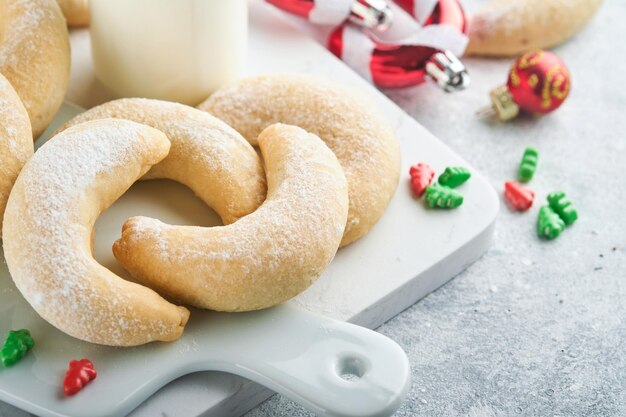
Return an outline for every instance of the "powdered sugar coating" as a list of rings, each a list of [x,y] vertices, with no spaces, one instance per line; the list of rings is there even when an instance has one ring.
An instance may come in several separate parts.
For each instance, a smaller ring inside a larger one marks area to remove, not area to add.
[[[330,81],[302,75],[288,74],[273,74],[248,78],[221,89],[198,107],[213,114],[235,128],[252,144],[256,144],[259,133],[272,123],[285,123],[298,126],[320,137],[336,155],[345,173],[349,185],[350,207],[342,247],[366,234],[380,218],[388,205],[397,187],[400,171],[400,154],[398,142],[392,129],[367,98],[341,87]]]
[[[69,77],[70,59],[69,37],[65,21],[56,0],[0,0],[0,71],[11,83],[17,92],[28,112],[31,121],[34,138],[43,132],[59,109],[66,91]]]
[[[94,343],[120,346],[135,345],[157,340],[173,340],[180,336],[188,316],[188,311],[167,302],[152,290],[122,279],[97,263],[91,254],[91,239],[93,227],[98,216],[152,166],[167,155],[170,145],[164,134],[152,128],[125,120],[105,119],[76,126],[52,138],[26,164],[12,191],[7,208],[3,236],[5,257],[13,280],[24,297],[43,318],[59,329],[77,338]]]
[[[138,281],[168,295],[198,307],[224,311],[243,311],[265,308],[282,302],[300,293],[317,279],[335,255],[345,228],[348,208],[347,182],[336,157],[319,138],[297,127],[284,125],[272,125],[259,136],[259,144],[265,161],[268,183],[268,196],[264,203],[253,213],[228,226],[207,228],[188,226],[171,226],[154,219],[139,217],[129,219],[124,226],[121,239],[114,244],[114,255]]]
[[[34,152],[30,122],[26,111],[16,92],[6,79],[0,74],[0,234],[2,230],[2,220],[9,195],[15,181],[20,171],[27,160]]]
[[[527,51],[535,49],[545,49],[559,44],[567,39],[582,27],[598,8],[602,0],[527,0],[523,1],[509,0],[492,0],[470,17],[469,32],[470,41],[466,53],[472,55],[515,56]]]
[[[229,224],[254,211],[265,199],[266,191],[265,176],[260,158],[253,148],[240,134],[220,120],[200,110],[180,104],[150,99],[131,98],[115,100],[93,108],[77,116],[66,124],[62,129],[90,120],[110,117],[127,119],[153,127],[165,133],[172,144],[169,155],[150,170],[144,179],[167,178],[183,183],[193,190],[204,202],[218,213],[225,224]]]

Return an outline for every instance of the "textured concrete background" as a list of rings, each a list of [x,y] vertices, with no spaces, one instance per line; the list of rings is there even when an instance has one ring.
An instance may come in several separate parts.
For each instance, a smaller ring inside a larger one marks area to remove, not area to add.
[[[533,145],[540,150],[540,166],[531,186],[538,193],[535,207],[527,214],[512,213],[504,204],[498,222],[495,243],[485,256],[458,277],[378,329],[401,345],[410,357],[414,386],[396,416],[462,416],[479,417],[514,416],[626,416],[626,187],[623,173],[626,166],[626,42],[626,0],[607,0],[589,25],[571,41],[555,49],[572,72],[573,89],[567,103],[553,115],[539,119],[526,117],[507,124],[490,124],[477,119],[473,112],[488,102],[488,90],[505,80],[511,60],[466,59],[474,85],[465,92],[446,95],[430,85],[388,93],[392,99],[487,176],[499,192],[505,180],[515,177],[516,167],[525,146]],[[582,218],[554,242],[539,241],[534,230],[538,208],[550,191],[563,189],[574,202]],[[283,397],[274,396],[245,417],[302,416],[312,415]],[[469,12],[480,4],[479,0],[463,0]]]

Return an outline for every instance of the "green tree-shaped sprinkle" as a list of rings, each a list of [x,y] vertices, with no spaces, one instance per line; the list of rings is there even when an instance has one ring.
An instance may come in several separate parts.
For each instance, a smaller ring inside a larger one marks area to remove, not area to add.
[[[438,181],[440,184],[451,188],[455,188],[465,182],[471,177],[471,173],[466,169],[462,167],[447,167],[443,173],[439,176]]]
[[[521,182],[527,182],[531,180],[535,172],[537,167],[538,157],[538,150],[529,147],[525,149],[519,168],[518,177]]]
[[[538,217],[537,230],[540,237],[545,237],[549,239],[554,239],[558,237],[565,227],[565,223],[561,219],[557,213],[549,206],[541,206]]]
[[[572,203],[562,191],[558,191],[549,194],[547,198],[550,206],[559,216],[565,223],[566,225],[570,225],[574,223],[578,218],[578,214],[574,207]]]
[[[437,183],[433,183],[426,188],[425,196],[425,200],[429,207],[446,208],[455,208],[461,206],[463,202],[463,196],[458,192],[450,188]]]
[[[0,359],[4,367],[12,366],[23,358],[29,350],[33,348],[34,342],[29,331],[25,329],[15,330],[17,331],[10,330],[3,347],[0,351]]]

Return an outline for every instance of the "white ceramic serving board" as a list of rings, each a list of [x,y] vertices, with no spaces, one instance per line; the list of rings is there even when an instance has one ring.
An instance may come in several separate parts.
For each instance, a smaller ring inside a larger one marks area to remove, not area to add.
[[[320,46],[293,27],[281,13],[260,0],[250,0],[250,42],[246,72],[250,74],[266,72],[299,72],[326,76],[369,93],[395,128],[402,148],[402,177],[398,191],[382,219],[366,237],[342,250],[318,282],[290,303],[317,313],[373,328],[381,324],[446,282],[476,260],[490,245],[499,203],[494,190],[482,176],[474,170],[471,180],[461,188],[466,201],[461,208],[451,211],[430,210],[412,196],[408,186],[408,167],[420,161],[428,161],[439,173],[448,165],[470,166],[398,107]],[[238,376],[217,372],[199,372],[184,376],[166,385],[131,413],[133,417],[239,416],[271,395],[272,391]],[[119,275],[127,276],[111,255],[110,245],[118,236],[124,218],[140,214],[156,217],[168,222],[182,224],[213,225],[218,223],[218,218],[185,188],[167,181],[155,181],[137,184],[99,219],[96,229],[96,258]],[[72,73],[67,99],[83,107],[91,107],[114,97],[94,79],[91,63],[88,30],[72,31]],[[129,375],[159,366],[158,360],[163,344],[141,348],[139,356],[134,349],[127,352],[137,360],[127,361],[124,350],[101,351],[106,348],[82,346],[80,352],[120,359],[124,369],[115,369]],[[55,344],[69,353],[79,343],[44,324],[33,314],[17,317],[7,312],[12,306],[4,306],[0,318],[0,335],[15,327],[47,328],[46,335]],[[24,303],[2,266],[0,270],[0,292],[13,294],[18,304]],[[49,390],[58,390],[60,369],[41,371],[42,378],[49,378]],[[174,345],[184,359],[186,351],[194,349],[194,341],[184,337]],[[46,369],[46,359],[35,355],[24,365]],[[0,410],[11,416],[20,412],[3,403]],[[184,367],[176,375],[189,373],[200,368]],[[33,392],[33,400],[47,393]],[[162,382],[166,384],[168,378],[161,375]]]

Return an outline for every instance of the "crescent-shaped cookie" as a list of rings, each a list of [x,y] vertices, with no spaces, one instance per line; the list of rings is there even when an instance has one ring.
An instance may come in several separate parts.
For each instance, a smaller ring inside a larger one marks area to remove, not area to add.
[[[272,123],[284,123],[298,126],[320,137],[336,155],[344,170],[349,185],[350,207],[346,229],[341,245],[345,246],[365,235],[378,221],[387,207],[398,185],[400,170],[400,150],[394,131],[373,106],[367,98],[341,87],[330,81],[294,74],[276,74],[252,77],[220,89],[199,106],[232,126],[255,146],[260,132]]]
[[[583,27],[594,14],[603,0],[575,0],[561,1],[539,0],[491,0],[486,4],[475,14],[471,16],[469,23],[469,35],[470,41],[466,51],[466,55],[499,56],[516,56],[528,51],[553,47],[567,40]]]
[[[244,311],[266,308],[282,302],[298,294],[314,282],[334,257],[343,234],[348,212],[348,196],[347,183],[341,167],[332,151],[317,137],[297,127],[279,124],[268,127],[259,135],[258,142],[264,158],[268,182],[267,199],[256,211],[230,225],[217,227],[170,226],[154,219],[139,217],[129,219],[124,225],[121,239],[114,244],[113,250],[116,257],[137,281],[173,298],[197,307],[223,311]]]
[[[61,105],[67,89],[70,67],[70,54],[69,37],[65,20],[56,0],[0,0],[0,71],[10,82],[18,94],[29,114],[33,135],[36,139],[51,122]]]
[[[170,144],[165,135],[155,129],[126,120],[104,119],[75,126],[57,135],[39,149],[24,167],[10,195],[5,215],[3,234],[4,253],[10,273],[18,289],[40,316],[62,331],[79,339],[94,343],[117,346],[139,345],[153,341],[171,341],[181,336],[189,315],[188,310],[170,303],[148,288],[122,279],[96,262],[92,255],[92,230],[98,216],[154,165],[167,156]]]
[[[165,133],[172,144],[169,155],[150,170],[144,179],[167,178],[183,183],[193,190],[207,205],[215,210],[225,224],[229,224],[254,211],[265,199],[266,191],[265,176],[260,158],[255,151],[240,134],[220,120],[200,110],[180,104],[156,100],[135,98],[114,100],[86,111],[68,122],[63,128],[91,120],[113,117],[127,119],[153,127]]]
[[[89,8],[89,0],[57,0],[66,19],[68,25],[74,27],[88,26],[90,21]]]
[[[34,152],[31,127],[27,112],[14,89],[4,77],[0,74],[0,236],[2,231],[2,220],[9,195],[15,181],[22,167]]]

